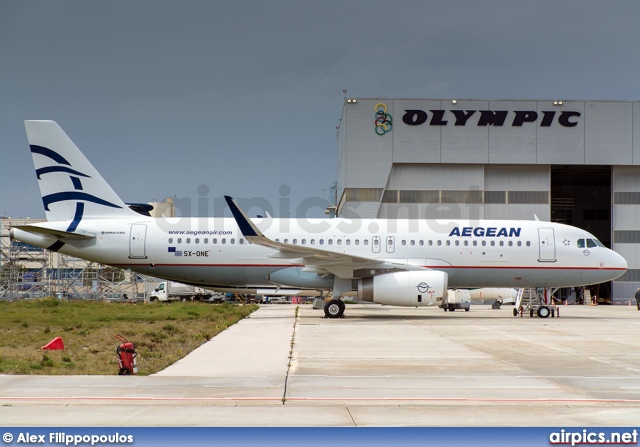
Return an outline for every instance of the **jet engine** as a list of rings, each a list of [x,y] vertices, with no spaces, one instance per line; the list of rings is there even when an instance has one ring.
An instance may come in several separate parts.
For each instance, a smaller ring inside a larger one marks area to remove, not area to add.
[[[424,271],[406,271],[386,274],[358,280],[358,300],[390,305],[401,306],[423,306],[432,305],[441,300],[447,292],[448,276],[446,272],[431,270]]]

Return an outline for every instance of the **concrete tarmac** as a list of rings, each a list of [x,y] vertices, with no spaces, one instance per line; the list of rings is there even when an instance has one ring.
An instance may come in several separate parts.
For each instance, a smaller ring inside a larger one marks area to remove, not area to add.
[[[513,317],[511,305],[495,311],[487,305],[474,305],[469,312],[445,312],[436,308],[423,309],[386,307],[375,305],[348,305],[344,319],[323,319],[323,312],[308,305],[266,305],[172,366],[152,376],[0,376],[0,417],[5,426],[559,426],[636,426],[640,415],[640,314],[634,306],[561,306],[559,318]]]

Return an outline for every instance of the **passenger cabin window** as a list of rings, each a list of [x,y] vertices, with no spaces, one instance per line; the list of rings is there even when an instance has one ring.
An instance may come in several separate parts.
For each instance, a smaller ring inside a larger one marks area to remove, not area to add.
[[[363,242],[363,243],[365,246],[369,244],[368,238],[367,240],[366,238]]]
[[[169,238],[168,242],[169,244],[173,243],[173,238]]]

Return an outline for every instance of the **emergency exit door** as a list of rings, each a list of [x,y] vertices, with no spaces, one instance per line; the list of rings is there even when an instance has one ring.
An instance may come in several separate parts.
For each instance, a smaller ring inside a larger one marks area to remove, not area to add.
[[[387,236],[386,241],[386,249],[387,253],[394,253],[395,251],[395,237],[391,236]]]

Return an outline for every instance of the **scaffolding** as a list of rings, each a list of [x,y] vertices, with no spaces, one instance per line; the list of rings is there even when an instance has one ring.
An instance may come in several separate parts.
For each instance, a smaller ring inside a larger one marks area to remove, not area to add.
[[[74,299],[104,301],[115,300],[144,300],[146,281],[133,271],[106,266],[59,253],[54,252],[10,239],[10,230],[12,226],[38,222],[30,219],[13,219],[1,218],[0,223],[0,299],[5,300],[35,299],[49,297],[55,297],[61,299]]]

